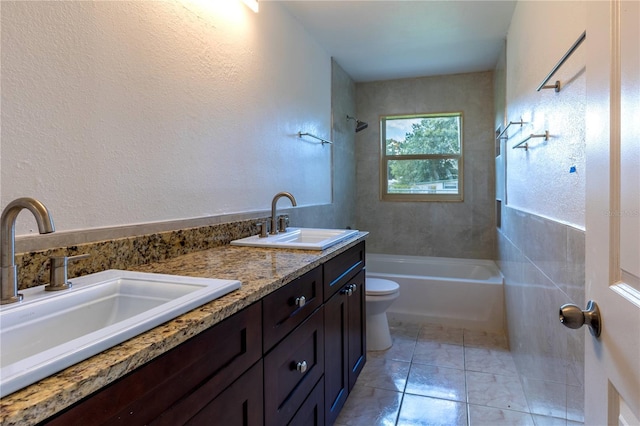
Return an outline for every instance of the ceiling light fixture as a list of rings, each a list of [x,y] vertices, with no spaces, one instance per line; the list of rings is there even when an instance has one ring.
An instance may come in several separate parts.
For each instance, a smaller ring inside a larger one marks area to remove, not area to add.
[[[248,7],[256,13],[258,13],[259,9],[258,0],[242,0]]]

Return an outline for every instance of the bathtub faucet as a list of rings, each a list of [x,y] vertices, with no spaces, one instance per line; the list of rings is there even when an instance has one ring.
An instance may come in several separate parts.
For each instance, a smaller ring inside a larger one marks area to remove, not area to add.
[[[18,302],[22,300],[22,295],[18,293],[17,268],[15,261],[15,227],[16,219],[21,210],[26,209],[30,211],[34,216],[41,234],[51,233],[55,230],[52,218],[48,210],[42,203],[35,199],[31,198],[18,198],[8,204],[2,213],[0,220],[0,304],[8,304]]]

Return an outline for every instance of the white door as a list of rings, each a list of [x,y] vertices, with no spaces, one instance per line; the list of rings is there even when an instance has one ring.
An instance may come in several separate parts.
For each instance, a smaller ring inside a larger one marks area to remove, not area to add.
[[[585,343],[585,425],[640,424],[640,129],[640,0],[612,0],[587,2],[587,105],[586,128],[587,163],[586,196],[586,297],[599,305],[602,322],[602,333],[598,339],[588,334]]]

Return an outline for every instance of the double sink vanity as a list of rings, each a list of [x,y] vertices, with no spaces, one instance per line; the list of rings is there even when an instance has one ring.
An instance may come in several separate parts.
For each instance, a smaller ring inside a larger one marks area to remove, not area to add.
[[[265,238],[247,237],[219,247],[185,254],[168,260],[135,267],[135,271],[109,270],[73,279],[72,289],[52,295],[37,287],[24,290],[22,306],[2,310],[2,398],[0,402],[1,425],[50,424],[211,424],[322,425],[334,422],[365,362],[365,292],[364,287],[365,233],[352,230],[291,229]],[[53,339],[53,333],[66,339]]]

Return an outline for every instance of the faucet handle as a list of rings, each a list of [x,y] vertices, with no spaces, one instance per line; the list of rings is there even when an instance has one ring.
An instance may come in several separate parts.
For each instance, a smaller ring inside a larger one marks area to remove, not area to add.
[[[286,232],[287,228],[289,224],[289,216],[287,215],[280,215],[278,218],[278,232]]]
[[[268,237],[268,220],[263,220],[265,221],[259,221],[256,225],[258,226],[259,230],[259,238],[264,238]]]
[[[71,288],[72,283],[68,281],[68,262],[83,259],[90,257],[90,254],[80,254],[82,255],[70,256],[54,256],[50,257],[50,284],[44,287],[46,291],[57,291]]]

